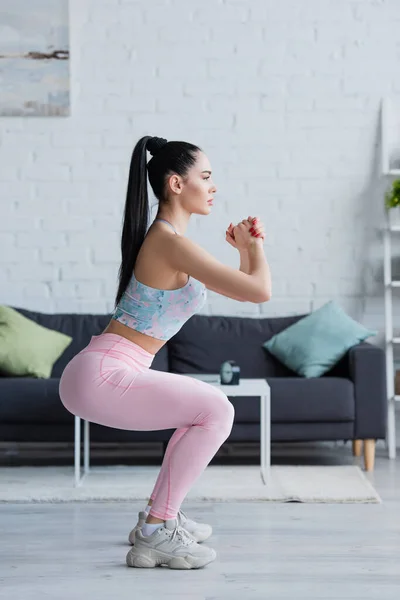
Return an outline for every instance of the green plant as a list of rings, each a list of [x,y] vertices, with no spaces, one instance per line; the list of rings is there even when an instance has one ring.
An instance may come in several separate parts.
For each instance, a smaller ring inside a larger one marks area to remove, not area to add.
[[[387,209],[393,208],[399,206],[400,206],[400,178],[393,181],[391,189],[388,190],[385,195],[385,204]]]

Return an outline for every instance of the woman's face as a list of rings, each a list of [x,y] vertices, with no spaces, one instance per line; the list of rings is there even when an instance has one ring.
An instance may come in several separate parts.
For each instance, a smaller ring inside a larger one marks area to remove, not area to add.
[[[203,214],[207,214],[211,211],[212,205],[209,201],[212,201],[217,190],[211,176],[211,167],[207,156],[202,152],[198,152],[196,162],[189,170],[187,174],[184,178],[175,176],[171,176],[170,184],[174,191],[180,195],[179,200],[182,206],[190,213]]]

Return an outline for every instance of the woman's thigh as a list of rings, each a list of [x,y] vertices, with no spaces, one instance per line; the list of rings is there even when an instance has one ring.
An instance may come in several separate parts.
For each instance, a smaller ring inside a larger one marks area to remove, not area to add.
[[[226,395],[211,385],[187,376],[147,369],[148,370],[137,375],[128,390],[121,392],[116,389],[113,395],[113,405],[117,413],[128,415],[131,425],[135,425],[135,429],[142,430],[154,430],[187,427],[193,425],[199,425],[219,423],[225,414],[228,419],[233,407]]]
[[[222,425],[233,420],[233,407],[225,394],[212,385],[187,376],[154,370],[149,368],[138,370],[124,364],[110,366],[106,369],[92,368],[95,357],[81,356],[81,363],[91,361],[85,369],[83,364],[74,363],[68,373],[69,364],[63,375],[60,384],[60,396],[68,411],[92,422],[120,429],[146,431],[187,427],[194,425]],[[86,377],[80,377],[81,372],[86,370]]]

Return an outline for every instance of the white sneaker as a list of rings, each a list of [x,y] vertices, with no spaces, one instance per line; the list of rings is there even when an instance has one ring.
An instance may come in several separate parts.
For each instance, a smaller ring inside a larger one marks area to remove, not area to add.
[[[136,530],[134,546],[129,551],[126,557],[126,562],[129,567],[150,568],[157,566],[165,565],[172,569],[194,569],[203,567],[216,559],[216,551],[206,546],[198,544],[186,530],[179,526],[178,519],[169,519],[150,536],[144,536],[141,529]]]
[[[207,524],[199,523],[193,520],[188,518],[186,514],[181,510],[177,513],[178,524],[184,529],[191,534],[195,541],[199,543],[204,541],[209,538],[212,534],[212,529],[211,525]]]
[[[212,533],[212,529],[211,525],[199,523],[193,520],[188,518],[184,512],[180,510],[177,515],[178,525],[184,528],[189,533],[190,533],[194,540],[199,543],[204,541],[210,537]],[[138,529],[141,529],[146,521],[148,514],[145,510],[138,513],[138,521],[135,527],[130,533],[128,538],[131,545],[134,545],[135,541],[135,534]]]

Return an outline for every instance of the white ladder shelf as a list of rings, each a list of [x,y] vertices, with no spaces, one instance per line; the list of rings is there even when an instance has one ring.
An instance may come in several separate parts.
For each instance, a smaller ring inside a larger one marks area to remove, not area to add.
[[[389,458],[393,459],[396,458],[396,432],[395,419],[396,401],[400,401],[400,395],[395,395],[394,378],[394,345],[400,344],[400,337],[395,337],[393,333],[393,307],[392,294],[393,288],[400,288],[400,280],[392,280],[391,249],[391,235],[396,232],[400,232],[400,226],[392,226],[390,222],[390,211],[386,210],[386,226],[384,230],[384,284],[385,306],[385,342],[387,397],[388,405],[387,440]]]
[[[395,420],[396,402],[400,400],[400,395],[395,394],[394,375],[394,345],[400,345],[400,337],[394,336],[393,327],[393,306],[392,293],[394,288],[400,288],[400,280],[392,280],[392,252],[391,235],[400,232],[400,224],[392,224],[391,216],[393,209],[385,209],[386,225],[384,229],[384,290],[385,312],[385,347],[388,412],[387,433],[387,442],[389,458],[396,459],[396,424]],[[381,115],[381,170],[383,175],[389,181],[400,177],[400,107],[395,105],[389,97],[382,100]]]

